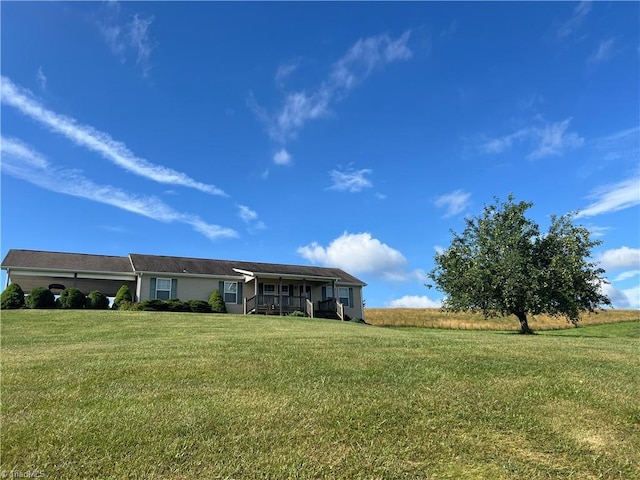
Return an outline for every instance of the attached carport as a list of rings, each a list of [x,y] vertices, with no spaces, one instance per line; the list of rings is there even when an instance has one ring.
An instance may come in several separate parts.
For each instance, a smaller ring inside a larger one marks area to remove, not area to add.
[[[61,288],[77,287],[85,295],[95,289],[112,298],[123,285],[128,285],[132,292],[136,292],[136,276],[130,261],[128,257],[49,252],[26,250],[10,250],[3,261],[1,266],[7,273],[7,283],[18,283],[25,293],[29,293],[33,288],[40,287],[51,288],[54,293],[59,293]]]

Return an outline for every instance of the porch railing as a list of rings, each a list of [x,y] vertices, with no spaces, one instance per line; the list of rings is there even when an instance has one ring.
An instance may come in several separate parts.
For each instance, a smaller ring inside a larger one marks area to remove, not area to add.
[[[300,311],[304,313],[308,316],[313,317],[313,305],[305,296],[292,296],[269,294],[259,294],[244,300],[244,313],[257,313],[278,315],[291,313],[295,311]]]
[[[336,299],[332,298],[318,302],[319,310],[322,311],[335,313],[341,320],[345,320],[344,309],[344,305]]]

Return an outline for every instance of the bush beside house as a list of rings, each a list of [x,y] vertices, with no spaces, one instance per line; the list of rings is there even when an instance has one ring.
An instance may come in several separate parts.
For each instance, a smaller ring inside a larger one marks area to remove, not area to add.
[[[35,287],[31,292],[26,298],[25,301],[26,306],[33,309],[51,309],[56,308],[56,300],[54,294],[48,289],[44,287]]]
[[[104,310],[109,308],[109,301],[108,297],[99,291],[95,290],[88,294],[86,304],[87,308],[90,309]]]
[[[16,283],[12,283],[2,292],[0,300],[0,309],[19,309],[25,307],[25,297],[24,292],[20,286]]]
[[[214,313],[227,313],[227,310],[221,294],[218,290],[214,290],[209,299],[209,303],[211,307],[211,311]]]
[[[65,309],[81,309],[85,308],[87,300],[85,296],[79,289],[74,287],[70,287],[63,290],[60,295],[58,300],[60,308]]]
[[[132,293],[130,289],[127,285],[123,285],[118,291],[114,300],[113,307],[114,309],[118,309],[122,302],[133,302],[133,297]]]

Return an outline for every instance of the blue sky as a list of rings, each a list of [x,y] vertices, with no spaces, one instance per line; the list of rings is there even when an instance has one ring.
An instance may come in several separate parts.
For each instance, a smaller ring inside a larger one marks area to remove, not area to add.
[[[494,2],[320,3],[169,2],[1,2],[2,257],[12,248],[122,255],[136,253],[338,266],[366,281],[365,298],[368,306],[438,306],[443,295],[424,286],[435,252],[450,245],[451,232],[464,229],[464,217],[481,214],[483,205],[510,195],[535,204],[528,214],[546,230],[550,215],[580,210],[578,220],[603,242],[593,255],[607,271],[607,291],[618,308],[640,308],[640,4],[636,2]]]

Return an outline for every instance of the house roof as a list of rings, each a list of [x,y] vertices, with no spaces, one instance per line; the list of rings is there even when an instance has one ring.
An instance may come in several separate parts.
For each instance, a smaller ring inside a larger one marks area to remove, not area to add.
[[[333,280],[354,285],[366,285],[364,282],[338,268],[334,268],[238,261],[136,254],[131,254],[127,257],[25,250],[11,249],[7,254],[1,265],[2,269],[26,269],[76,272],[135,273],[139,272],[160,273],[173,273],[183,275],[198,275],[239,277],[244,274],[255,275],[292,277]]]
[[[10,249],[0,266],[4,269],[18,268],[22,269],[55,270],[77,272],[94,272],[133,273],[132,265],[128,257],[56,252]]]
[[[361,285],[366,285],[364,282],[338,268],[334,268],[253,262],[212,259],[177,257],[136,254],[129,254],[136,272],[171,273],[202,275],[238,276],[245,272],[252,275],[263,275],[284,276],[306,278],[324,278],[328,280],[334,279],[346,283]]]

